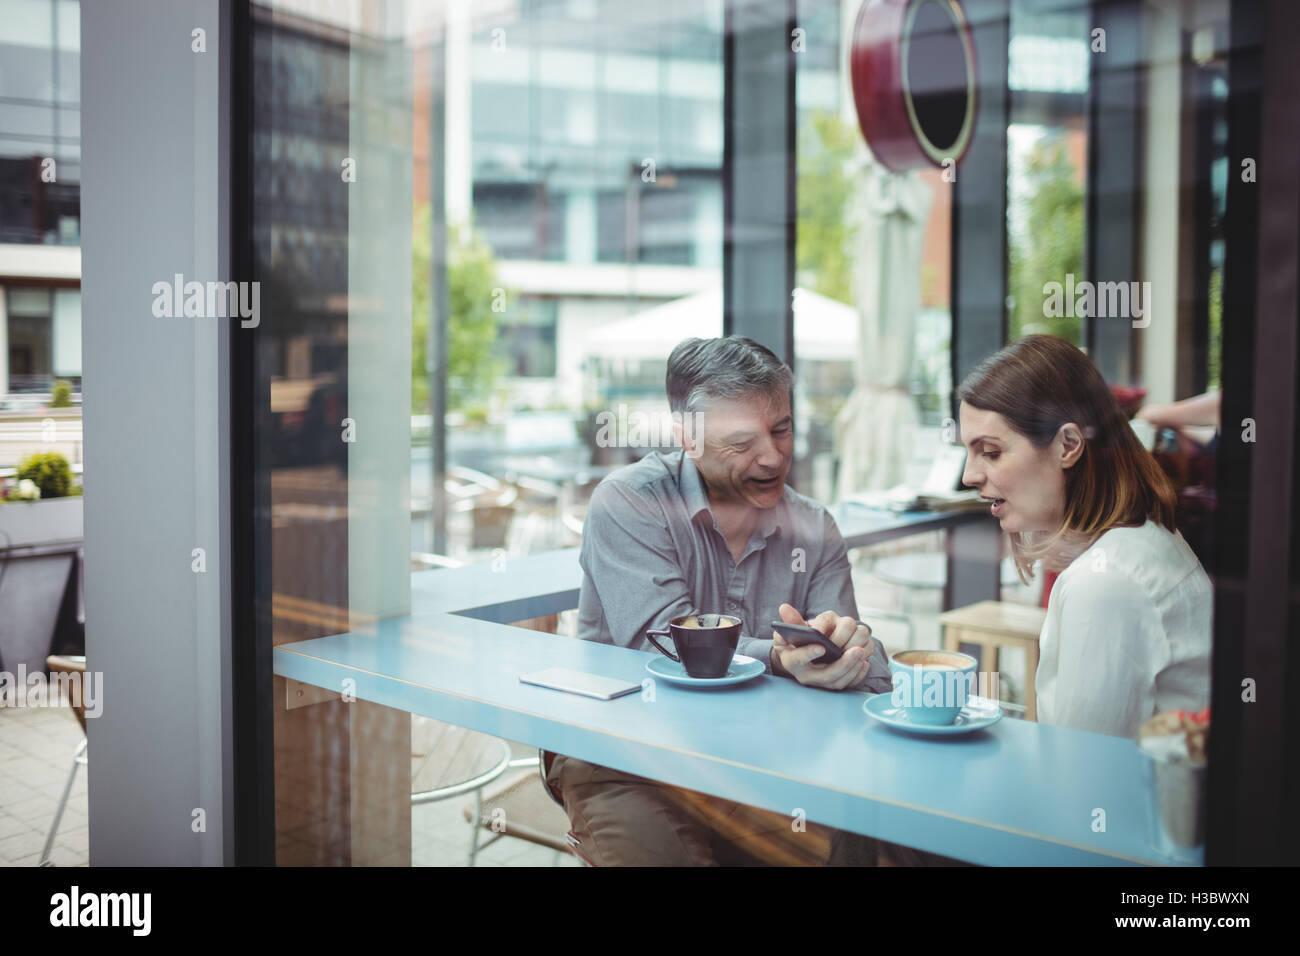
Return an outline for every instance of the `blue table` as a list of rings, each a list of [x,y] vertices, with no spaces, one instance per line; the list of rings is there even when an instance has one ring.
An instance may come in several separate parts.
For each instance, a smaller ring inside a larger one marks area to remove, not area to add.
[[[703,692],[656,682],[649,691],[605,703],[518,683],[520,673],[557,665],[640,682],[652,654],[504,626],[508,622],[575,607],[580,578],[576,549],[502,561],[412,575],[412,615],[380,621],[367,633],[346,633],[274,648],[274,673],[335,691],[351,678],[356,697],[781,813],[804,812],[806,819],[981,864],[1200,864],[1200,853],[1176,860],[1159,856],[1147,843],[1147,799],[1139,754],[1128,740],[1008,719],[977,735],[943,740],[907,737],[875,724],[861,712],[864,694],[824,692],[768,675],[736,687]],[[893,534],[883,523],[854,534]],[[1105,831],[1094,830],[1098,809],[1105,811]]]

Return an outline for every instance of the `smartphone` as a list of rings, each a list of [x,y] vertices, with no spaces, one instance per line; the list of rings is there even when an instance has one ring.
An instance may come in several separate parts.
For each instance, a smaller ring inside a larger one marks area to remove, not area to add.
[[[518,676],[521,682],[603,700],[609,700],[637,692],[643,688],[641,682],[630,682],[582,672],[570,669],[557,667]]]
[[[783,637],[787,641],[796,646],[801,647],[814,643],[821,645],[826,650],[823,655],[814,659],[814,663],[833,663],[839,660],[843,653],[842,649],[829,638],[810,626],[790,624],[780,621],[774,621],[771,625],[772,629]]]

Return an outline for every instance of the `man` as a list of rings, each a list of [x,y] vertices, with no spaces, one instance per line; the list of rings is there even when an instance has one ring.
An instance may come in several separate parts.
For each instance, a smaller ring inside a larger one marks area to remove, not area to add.
[[[685,452],[655,453],[606,477],[594,491],[584,526],[580,562],[584,574],[579,603],[579,637],[637,649],[651,649],[644,632],[689,613],[721,612],[738,616],[744,622],[738,652],[764,661],[768,672],[816,688],[890,692],[892,685],[886,655],[857,615],[845,542],[825,508],[784,485],[793,455],[791,406],[792,372],[770,350],[745,337],[683,340],[669,356],[666,384],[675,432]],[[775,814],[557,755],[547,780],[560,791],[576,835],[596,864],[695,865],[770,863],[875,863],[875,842],[812,824],[796,833],[787,814]],[[788,623],[810,623],[845,650],[839,661],[828,665],[816,663],[823,650],[814,644],[797,649],[770,630],[769,623],[779,617]]]

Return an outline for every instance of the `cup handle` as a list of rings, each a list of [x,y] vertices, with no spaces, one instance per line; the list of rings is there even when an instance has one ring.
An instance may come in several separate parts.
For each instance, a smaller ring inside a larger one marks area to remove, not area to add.
[[[675,662],[681,663],[679,657],[658,643],[655,639],[655,635],[667,638],[670,634],[670,629],[650,629],[645,632],[647,638],[657,649]]]

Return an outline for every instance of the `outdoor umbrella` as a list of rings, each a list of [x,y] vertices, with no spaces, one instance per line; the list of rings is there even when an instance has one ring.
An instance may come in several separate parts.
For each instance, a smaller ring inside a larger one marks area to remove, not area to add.
[[[888,489],[904,482],[911,453],[916,411],[909,384],[912,367],[915,317],[920,305],[920,273],[923,239],[932,194],[915,173],[895,174],[882,167],[863,146],[855,158],[855,238],[852,283],[859,324],[854,364],[856,385],[835,421],[840,460],[838,498],[864,491]]]

